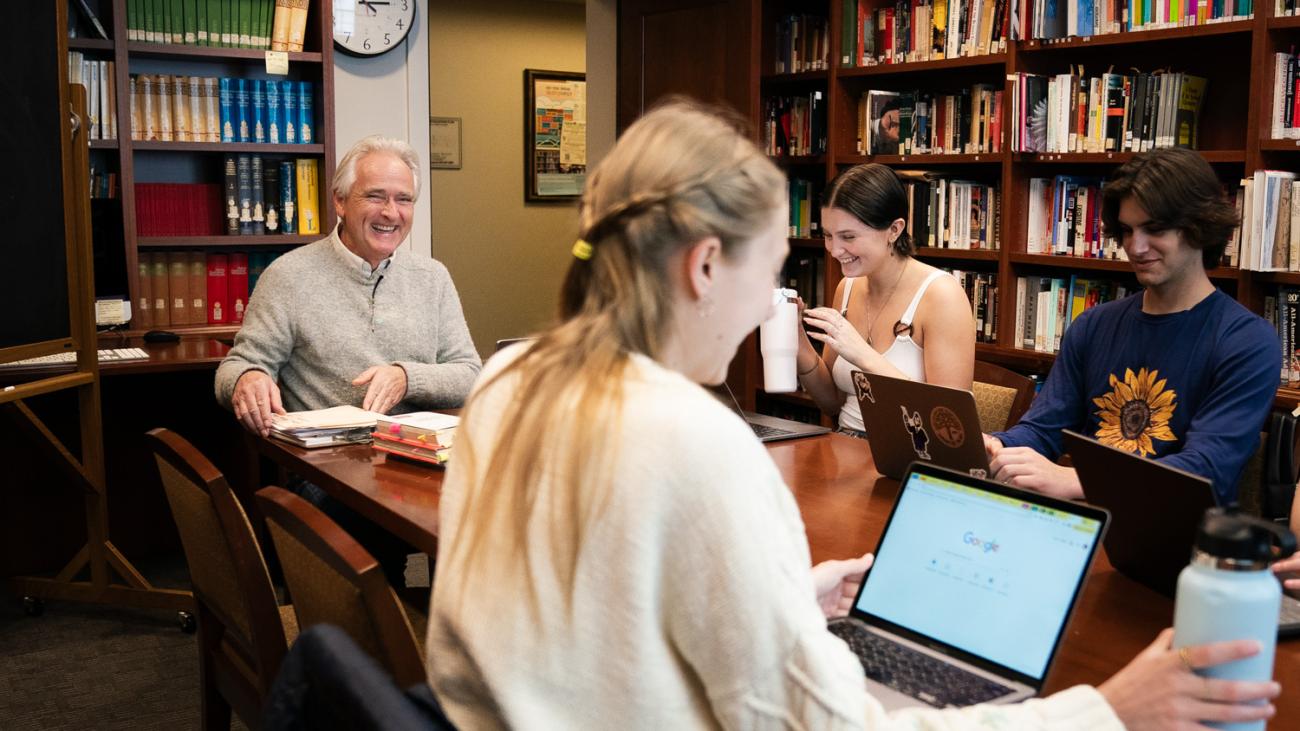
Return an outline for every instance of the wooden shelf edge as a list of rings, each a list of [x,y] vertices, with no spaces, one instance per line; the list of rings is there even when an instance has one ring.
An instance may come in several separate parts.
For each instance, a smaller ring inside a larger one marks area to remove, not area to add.
[[[102,139],[100,140],[89,140],[89,147],[92,149],[116,149],[119,147],[119,143],[117,139],[107,140]]]
[[[1253,31],[1254,19],[1239,20],[1208,23],[1201,25],[1145,29],[1085,37],[1071,37],[1059,39],[1018,41],[1017,53],[1036,53],[1074,50],[1096,46],[1135,44],[1153,41],[1174,40],[1236,34],[1249,34]]]
[[[1274,30],[1293,29],[1300,28],[1300,16],[1278,16],[1268,18],[1266,24],[1268,30]]]
[[[128,41],[127,50],[130,55],[166,58],[188,58],[223,59],[234,61],[263,60],[269,49],[258,49],[153,43],[136,41]],[[289,61],[300,63],[321,63],[323,55],[319,52],[288,52]]]
[[[190,248],[231,248],[273,246],[298,246],[314,242],[322,238],[325,234],[295,235],[268,235],[234,236],[217,234],[204,236],[185,236],[139,237],[137,241],[137,247],[143,249]]]
[[[88,50],[111,51],[115,48],[112,39],[84,38],[67,38],[67,46],[69,50]]]
[[[764,74],[760,77],[760,81],[764,83],[795,83],[811,81],[826,81],[829,77],[829,70],[815,70],[793,73],[774,73]]]
[[[880,64],[867,66],[836,69],[836,75],[841,78],[852,78],[923,72],[967,67],[990,66],[1002,66],[1007,62],[1008,53],[1001,53],[970,56],[961,56],[949,59],[904,63]]]
[[[1293,410],[1300,405],[1300,390],[1287,387],[1279,387],[1274,400],[1275,408],[1280,408],[1288,410]]]
[[[825,164],[826,159],[826,155],[801,156],[779,155],[769,155],[768,157],[775,163],[779,165],[820,165]]]
[[[1082,164],[1119,164],[1130,161],[1137,153],[1133,152],[1067,153],[1015,152],[1011,154],[1013,162],[1021,163]],[[1245,150],[1197,150],[1209,162],[1244,162],[1246,155]]]
[[[996,263],[1000,258],[1000,251],[995,249],[953,249],[941,247],[917,247],[914,256],[920,257],[991,261]]]
[[[1300,139],[1277,139],[1267,138],[1260,141],[1260,149],[1267,151],[1285,151],[1300,152]]]
[[[161,330],[175,333],[185,340],[210,338],[233,337],[239,330],[241,326],[234,324],[213,325],[205,324],[203,325],[171,325],[145,329],[133,329],[122,331],[105,331],[98,334],[101,347],[122,347],[118,344],[123,337],[128,338],[142,337],[149,330]]]
[[[200,152],[227,153],[305,154],[310,155],[324,155],[324,144],[272,144],[268,143],[192,142],[134,141],[131,146],[137,151],[181,152],[187,153]]]
[[[1052,267],[1085,269],[1131,273],[1132,269],[1127,261],[1115,259],[1103,259],[1065,255],[1035,254],[1011,252],[1008,258],[1013,263]]]
[[[1300,285],[1300,272],[1282,271],[1271,271],[1267,272],[1248,270],[1253,279],[1259,282],[1286,285]]]
[[[1006,156],[1001,152],[970,154],[919,154],[897,155],[862,155],[858,154],[834,155],[835,164],[854,165],[858,164],[877,163],[888,165],[969,165],[973,164],[986,165],[998,165],[1004,162]]]

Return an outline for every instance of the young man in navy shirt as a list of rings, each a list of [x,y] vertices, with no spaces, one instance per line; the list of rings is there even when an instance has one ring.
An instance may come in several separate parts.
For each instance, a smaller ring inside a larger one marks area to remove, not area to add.
[[[1076,471],[1054,463],[1062,451],[1062,428],[1078,431],[1110,445],[1211,479],[1221,504],[1235,501],[1242,467],[1258,446],[1259,433],[1273,401],[1278,382],[1281,359],[1279,339],[1271,325],[1213,286],[1205,271],[1217,264],[1238,219],[1211,167],[1194,151],[1172,148],[1139,155],[1118,169],[1102,192],[1102,220],[1108,235],[1119,237],[1143,292],[1087,310],[1066,330],[1058,357],[1041,391],[1022,420],[1007,431],[984,437],[996,480],[1068,499],[1083,497]]]

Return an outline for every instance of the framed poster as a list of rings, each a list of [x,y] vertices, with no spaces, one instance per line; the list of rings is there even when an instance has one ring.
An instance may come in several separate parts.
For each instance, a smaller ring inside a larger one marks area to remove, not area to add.
[[[461,136],[461,117],[430,117],[430,168],[435,169],[460,169],[462,149]]]
[[[524,136],[525,182],[525,202],[573,201],[582,193],[586,172],[586,86],[584,73],[524,69],[525,100]]]

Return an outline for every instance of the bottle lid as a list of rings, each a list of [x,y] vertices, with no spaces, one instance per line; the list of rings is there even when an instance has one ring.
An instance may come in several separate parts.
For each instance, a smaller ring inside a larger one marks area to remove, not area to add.
[[[1282,526],[1251,516],[1242,514],[1232,507],[1227,508],[1215,507],[1207,510],[1199,528],[1196,540],[1197,550],[1218,558],[1249,562],[1267,562],[1289,556],[1296,551],[1296,536]],[[1274,545],[1279,549],[1275,554]]]

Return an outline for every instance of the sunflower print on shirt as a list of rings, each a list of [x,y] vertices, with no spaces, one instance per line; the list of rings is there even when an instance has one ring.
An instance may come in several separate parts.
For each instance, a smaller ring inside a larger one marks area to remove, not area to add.
[[[1103,444],[1145,457],[1156,453],[1153,440],[1176,441],[1176,437],[1168,426],[1176,408],[1176,391],[1166,388],[1166,379],[1158,380],[1158,371],[1141,368],[1136,375],[1131,369],[1126,369],[1122,382],[1113,374],[1109,375],[1110,392],[1092,401],[1099,409],[1096,413],[1101,423],[1095,438]]]

